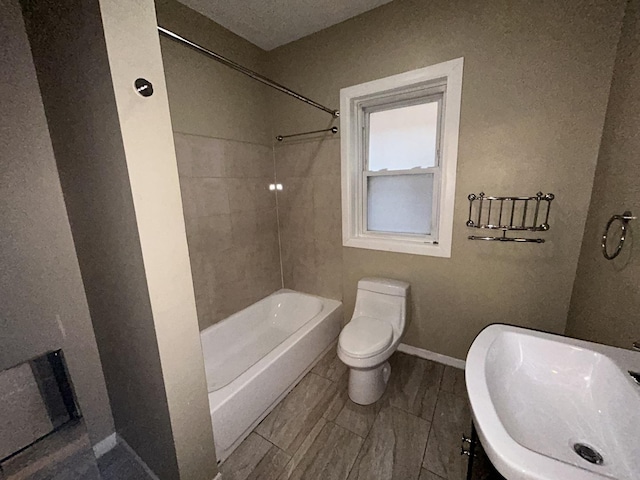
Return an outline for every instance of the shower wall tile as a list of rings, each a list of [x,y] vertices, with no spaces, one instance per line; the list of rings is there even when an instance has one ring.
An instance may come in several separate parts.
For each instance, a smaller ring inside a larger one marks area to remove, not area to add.
[[[325,139],[283,144],[275,149],[277,181],[283,184],[283,190],[278,193],[279,223],[282,251],[282,262],[284,285],[288,288],[341,300],[342,296],[342,251],[340,162],[339,139]]]
[[[189,136],[174,132],[174,144],[177,155],[177,162],[178,172],[180,177],[192,177],[192,166],[193,162],[191,145]],[[183,194],[183,203],[184,201],[184,192]]]
[[[211,139],[206,137],[192,136],[189,138],[190,144],[190,176],[195,177],[225,177],[226,163],[225,142],[219,141],[211,142]],[[218,161],[211,161],[213,157]]]
[[[270,147],[242,142],[174,133],[186,227],[200,328],[204,329],[266,296],[282,287],[275,193],[267,188],[274,178],[273,152]]]
[[[279,145],[275,152],[277,179],[285,187],[277,196],[267,188],[274,178],[274,157],[270,147],[248,143],[175,133],[175,143],[200,327],[204,328],[225,318],[280,288],[283,280],[286,288],[338,299],[342,298],[342,261],[339,140],[335,139],[311,141]]]

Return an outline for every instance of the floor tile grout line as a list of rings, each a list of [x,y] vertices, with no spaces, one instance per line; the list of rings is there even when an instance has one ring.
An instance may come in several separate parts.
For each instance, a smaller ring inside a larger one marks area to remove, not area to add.
[[[379,418],[384,407],[384,406],[377,411],[374,419],[371,426],[368,431],[366,436],[365,436],[361,445],[355,457],[355,459],[347,474],[347,479],[350,477],[353,470],[357,463],[361,453],[371,434],[375,425]],[[378,401],[384,401],[382,397]],[[387,406],[392,407],[390,404]]]
[[[432,428],[432,422],[429,421],[423,418],[396,406],[389,404],[387,408],[396,410],[403,413],[411,416],[417,419],[423,420],[429,422],[429,432],[427,436],[427,440],[425,444],[425,448],[422,454],[418,470],[418,478],[420,474],[420,471],[423,467],[424,458],[425,454]],[[361,446],[356,456],[356,460],[351,468],[348,473],[347,478],[351,475],[353,468],[357,462],[358,458],[368,439],[374,426],[380,415],[384,407],[378,411],[370,429]]]
[[[366,436],[364,437],[356,432],[350,429],[345,426],[341,425],[334,421],[331,421],[327,420],[328,423],[332,423],[337,426],[355,435],[364,440],[366,439]],[[367,435],[368,437],[368,433],[367,431]]]
[[[290,455],[290,459],[285,465],[284,471],[288,465],[292,462],[294,458],[298,453],[312,433],[317,425],[323,420],[325,421],[325,425],[332,422],[324,418],[324,412],[318,419],[311,429],[309,431],[295,451],[291,454],[281,449],[285,454]],[[311,373],[313,372],[308,372]],[[324,425],[323,428],[324,430]]]
[[[271,446],[277,449],[281,452],[288,456],[288,460],[282,466],[277,473],[277,476],[274,478],[280,478],[280,477],[286,469],[289,464],[292,460],[293,456],[288,454],[288,453],[277,446],[273,444]],[[270,451],[267,451],[258,464],[264,459],[269,452]]]
[[[420,467],[422,470],[425,461],[426,453],[433,430],[433,422],[430,422],[428,435],[427,436],[427,442],[426,440],[424,451],[423,451],[420,463]]]
[[[399,352],[413,359],[422,360],[427,363],[431,363],[443,367],[441,375],[437,381],[436,398],[436,404],[442,390],[442,385],[444,377],[444,373],[447,365],[441,363],[434,360],[423,359],[403,352]],[[434,418],[435,414],[435,405],[430,418],[426,418],[419,414],[417,415],[408,409],[406,410],[400,407],[396,407],[416,417],[432,422]],[[421,397],[423,402],[427,392]]]
[[[366,441],[367,440],[363,441],[357,453],[356,454],[352,464],[351,464],[346,475],[346,480],[350,477],[353,470],[357,463],[360,456],[360,454],[364,447]]]
[[[328,420],[323,417],[321,417],[316,424],[323,420],[326,422],[322,429],[326,428],[326,425],[331,424],[344,430],[355,435],[363,440],[358,451],[355,456],[354,460],[347,473],[347,479],[350,474],[352,470],[365,443],[365,439],[354,432],[352,432],[348,429],[334,422],[335,421]],[[302,447],[305,442],[312,432],[315,427],[315,424],[314,426],[302,442],[296,451],[291,455],[289,459],[280,472],[280,476],[284,472],[293,460],[295,456]],[[286,451],[285,454],[289,455]]]
[[[284,465],[276,478],[280,478],[279,477],[293,459],[294,455],[298,450],[292,454],[290,454],[285,450],[268,439],[259,434],[256,431],[255,433],[259,436],[265,440],[273,447],[277,449],[284,454],[289,457],[287,461]],[[264,459],[268,453],[268,451],[261,457],[260,462]],[[298,449],[302,447],[302,442],[299,448]],[[310,431],[307,436],[311,434]],[[306,441],[306,436],[305,439]],[[304,444],[304,439],[303,442]]]
[[[442,375],[441,375],[438,387],[438,396],[442,388],[442,384],[444,380],[444,376],[446,368],[446,365],[442,364],[440,365],[443,365]]]
[[[270,440],[257,432],[254,430],[251,432],[254,433],[266,441],[271,445],[288,454],[288,453],[274,443]]]
[[[379,401],[384,403],[377,410],[364,436],[340,424],[336,421],[348,406],[349,399],[344,403],[333,420],[330,420],[323,415],[329,410],[329,406],[336,398],[328,397],[327,406],[312,428],[307,434],[296,450],[292,455],[255,430],[251,431],[267,442],[271,446],[284,453],[289,457],[279,474],[280,475],[290,466],[293,459],[298,453],[317,425],[321,421],[349,432],[362,440],[359,448],[354,457],[353,463],[349,466],[346,479],[351,475],[366,444],[369,440],[376,424],[380,419],[382,411],[388,408],[394,409],[416,419],[429,422],[429,429],[425,446],[420,459],[419,470],[423,468],[434,475],[439,479],[443,478],[430,469],[423,466],[426,456],[427,448],[434,432],[433,426],[436,412],[438,405],[442,400],[444,377],[446,366],[437,362],[432,362],[442,366],[442,372],[439,379],[434,383],[436,394],[435,404],[430,418],[422,417],[421,412],[417,414],[398,406],[392,405],[389,398],[382,397]],[[341,387],[344,374],[337,380],[310,370],[309,373],[328,381],[336,387],[336,397],[341,394]],[[261,457],[260,462],[266,457],[267,453]],[[423,402],[426,395],[426,391],[422,398]],[[452,391],[446,393],[456,395]]]
[[[438,479],[442,480],[446,480],[445,477],[443,477],[438,474],[427,468],[421,467],[422,468],[426,471],[432,474]]]
[[[347,480],[350,477],[354,467],[355,467],[357,462],[364,447],[366,443],[372,428],[368,431],[367,438],[366,436],[363,440],[358,451],[355,456],[354,460],[352,464],[349,468],[346,477]],[[374,423],[377,418],[378,414],[377,413]]]
[[[427,436],[427,440],[421,457],[420,464],[420,469],[424,468],[423,466],[426,453],[428,446],[433,430],[433,426],[438,403],[440,399],[440,394],[442,391],[442,384],[444,377],[444,373],[446,365],[442,364],[438,362],[432,362],[442,366],[442,372],[439,379],[437,383],[438,385],[437,387],[436,398],[432,414],[430,419],[427,419],[419,415],[416,415],[411,412],[401,408],[390,405],[391,408],[395,408],[406,413],[407,414],[412,416],[429,422],[429,431]],[[427,469],[429,472],[434,473],[429,470]],[[424,401],[424,395],[423,398]]]
[[[328,380],[337,385],[338,381],[334,380],[328,376],[323,375],[320,373],[315,372],[312,370],[311,369],[309,373],[313,373],[318,376],[327,380]]]
[[[376,413],[375,417],[371,425],[367,431],[367,433],[364,437],[345,426],[340,425],[336,420],[344,410],[347,406],[349,401],[351,401],[347,395],[347,399],[342,407],[332,422],[336,425],[347,430],[365,440],[368,436],[374,424],[378,417],[380,410]]]
[[[437,404],[440,398],[441,389],[444,376],[445,367],[444,369],[443,367],[441,376],[440,377],[439,383],[436,395],[436,401],[435,401],[433,410],[431,416],[430,422],[433,423],[434,419],[435,419],[435,415]]]

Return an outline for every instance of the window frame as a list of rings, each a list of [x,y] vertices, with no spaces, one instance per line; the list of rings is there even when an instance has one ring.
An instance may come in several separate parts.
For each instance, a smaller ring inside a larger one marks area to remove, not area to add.
[[[435,65],[342,89],[340,93],[342,134],[341,139],[343,241],[343,246],[450,258],[451,251],[460,112],[462,81],[463,57]],[[378,111],[431,102],[433,98],[439,98],[438,131],[436,135],[436,166],[403,170],[368,171],[368,159],[369,133],[368,122],[370,114]],[[427,235],[372,231],[367,229],[368,181],[369,176],[386,176],[433,173],[434,179],[431,232]]]
[[[405,99],[397,99],[398,95],[392,95],[393,99],[389,102],[388,97],[375,97],[373,102],[363,102],[358,111],[360,124],[357,131],[365,130],[362,136],[362,155],[358,160],[359,164],[358,169],[362,176],[359,194],[363,201],[356,205],[359,224],[358,229],[361,233],[361,238],[387,238],[391,239],[401,237],[411,241],[437,243],[438,233],[439,194],[441,175],[441,162],[440,157],[442,138],[442,127],[445,87],[437,85],[428,88],[428,93],[423,91],[423,89],[414,91]],[[430,167],[396,170],[387,170],[373,171],[368,168],[370,137],[370,115],[373,113],[428,103],[438,103],[436,140],[435,165]],[[433,175],[433,199],[431,217],[430,233],[425,235],[406,233],[399,233],[369,230],[368,225],[368,178],[376,176],[419,175],[429,174]]]

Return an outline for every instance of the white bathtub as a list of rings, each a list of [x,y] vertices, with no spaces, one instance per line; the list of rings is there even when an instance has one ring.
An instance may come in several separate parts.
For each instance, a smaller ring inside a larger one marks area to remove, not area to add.
[[[201,336],[209,394],[210,411],[214,433],[217,460],[223,461],[316,363],[339,335],[343,314],[341,302],[282,289],[201,332]]]

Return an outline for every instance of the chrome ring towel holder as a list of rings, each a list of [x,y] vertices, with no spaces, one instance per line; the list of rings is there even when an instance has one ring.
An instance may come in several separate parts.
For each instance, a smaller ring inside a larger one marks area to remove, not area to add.
[[[625,239],[626,239],[627,227],[629,221],[637,219],[637,217],[632,215],[631,211],[626,211],[621,215],[613,215],[607,223],[603,233],[601,247],[603,255],[607,260],[613,260],[619,255],[624,245]],[[611,254],[608,253],[607,248],[607,240],[611,226],[615,221],[619,221],[621,225],[621,236],[615,251]]]

